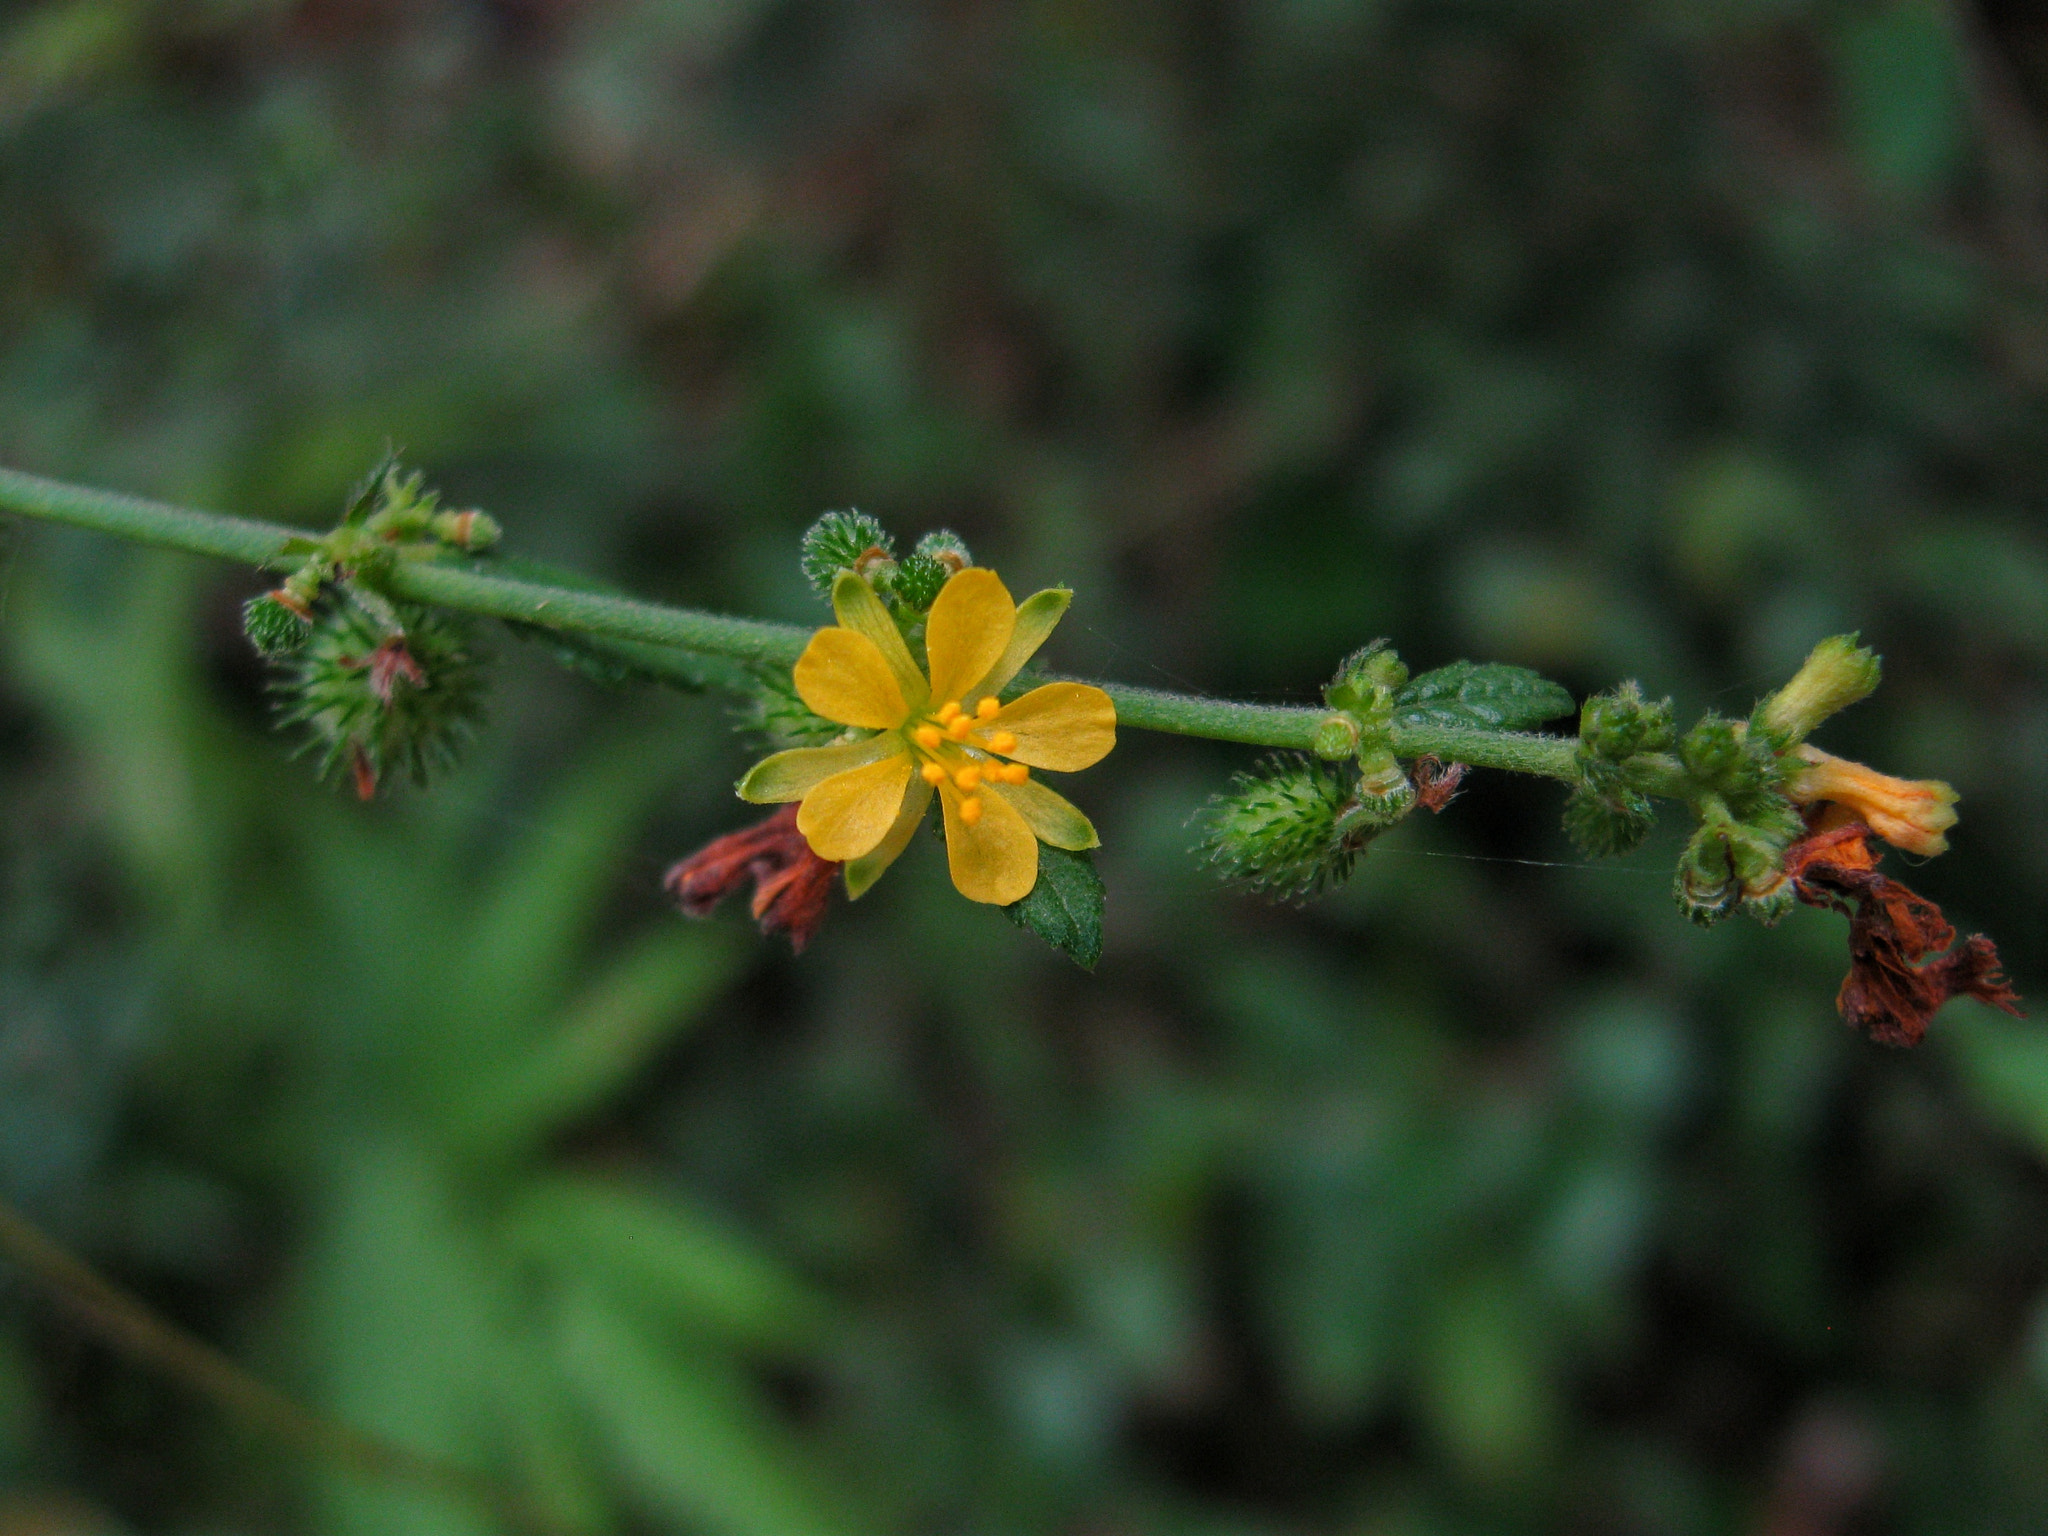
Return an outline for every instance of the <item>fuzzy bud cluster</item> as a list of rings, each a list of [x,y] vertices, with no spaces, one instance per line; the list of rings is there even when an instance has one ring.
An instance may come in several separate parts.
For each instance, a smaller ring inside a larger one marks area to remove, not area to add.
[[[1360,809],[1353,776],[1344,769],[1308,756],[1278,755],[1235,777],[1230,793],[1213,798],[1203,818],[1202,851],[1222,876],[1283,899],[1303,899],[1348,879],[1359,853],[1382,827],[1352,814]]]
[[[1581,778],[1566,802],[1563,818],[1565,830],[1576,846],[1592,857],[1623,855],[1639,846],[1655,823],[1655,811],[1648,797],[1629,780],[1629,764],[1639,754],[1664,752],[1672,746],[1674,735],[1670,700],[1646,701],[1637,682],[1628,681],[1609,693],[1592,696],[1582,705],[1577,760]]]
[[[323,777],[347,771],[360,797],[368,800],[392,773],[404,773],[417,785],[451,764],[482,713],[483,676],[467,623],[443,612],[387,601],[368,591],[346,590],[322,599],[305,639],[288,660],[276,686],[281,723],[305,726]]]
[[[798,559],[808,581],[821,596],[828,596],[839,575],[850,570],[864,577],[906,622],[927,612],[950,576],[974,563],[963,539],[946,529],[925,534],[908,556],[897,559],[894,539],[879,520],[868,514],[849,510],[824,513],[803,535]]]
[[[1767,924],[1777,921],[1795,902],[1782,867],[1785,849],[1803,833],[1803,823],[1781,790],[1787,773],[1769,739],[1739,722],[1708,713],[1677,742],[1677,756],[1689,778],[1702,821],[1682,854],[1674,885],[1674,896],[1689,919],[1705,927],[1741,910]]]
[[[892,560],[894,540],[876,517],[854,510],[825,512],[803,535],[799,551],[799,564],[815,592],[828,596],[840,572],[870,567],[878,560]]]

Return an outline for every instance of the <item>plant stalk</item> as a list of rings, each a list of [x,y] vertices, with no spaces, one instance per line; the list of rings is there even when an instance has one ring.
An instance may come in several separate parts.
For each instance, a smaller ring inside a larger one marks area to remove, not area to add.
[[[583,637],[636,669],[691,688],[717,687],[741,691],[748,687],[744,664],[790,666],[799,658],[813,631],[803,627],[709,613],[492,573],[475,561],[400,559],[378,577],[391,596]],[[0,466],[0,510],[124,537],[142,543],[274,569],[289,564],[291,542],[314,536],[290,526],[234,517],[52,480]],[[1106,682],[1120,726],[1264,747],[1308,750],[1329,711],[1320,707],[1249,704]],[[1404,758],[1432,754],[1444,760],[1571,780],[1574,744],[1570,738],[1459,727],[1396,727],[1392,746]]]

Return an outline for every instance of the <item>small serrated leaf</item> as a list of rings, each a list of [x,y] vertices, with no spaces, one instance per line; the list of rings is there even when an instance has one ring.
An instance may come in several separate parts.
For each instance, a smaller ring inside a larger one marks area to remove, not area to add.
[[[1396,696],[1394,719],[1399,726],[1475,726],[1497,730],[1527,729],[1575,711],[1577,707],[1568,690],[1526,668],[1503,664],[1476,664],[1462,660],[1413,678]]]
[[[1042,845],[1039,851],[1038,879],[1026,897],[1002,909],[1017,925],[1033,933],[1074,960],[1083,970],[1092,970],[1101,956],[1105,889],[1089,855]]]

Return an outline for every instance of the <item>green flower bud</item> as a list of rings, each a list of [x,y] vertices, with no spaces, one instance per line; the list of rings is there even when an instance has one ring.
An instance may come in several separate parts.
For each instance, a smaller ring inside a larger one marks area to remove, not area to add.
[[[1357,752],[1360,740],[1360,731],[1357,721],[1344,714],[1332,714],[1317,725],[1311,749],[1317,757],[1331,761],[1339,761],[1349,758]]]
[[[941,561],[934,557],[920,552],[911,554],[897,567],[891,587],[891,594],[905,607],[917,613],[923,613],[930,608],[952,573]]]
[[[1391,708],[1392,696],[1409,680],[1409,670],[1385,639],[1377,639],[1346,657],[1325,689],[1325,699],[1332,707],[1362,714],[1385,711]]]
[[[1581,754],[1616,763],[1639,752],[1657,752],[1669,749],[1673,739],[1671,700],[1645,701],[1639,685],[1631,679],[1611,692],[1588,698],[1581,709]]]
[[[434,537],[444,544],[467,553],[482,553],[496,546],[502,535],[502,529],[495,519],[480,510],[471,509],[457,512],[441,512],[434,515],[429,526]]]
[[[1361,823],[1340,830],[1339,820],[1358,807],[1350,775],[1322,762],[1302,756],[1275,756],[1234,779],[1231,794],[1214,798],[1204,814],[1202,849],[1221,875],[1287,900],[1308,897],[1348,878],[1360,851],[1380,827]]]
[[[1733,819],[1724,810],[1711,806],[1680,859],[1675,888],[1678,904],[1693,921],[1707,927],[1732,913],[1737,906],[1768,923],[1775,922],[1796,898],[1782,866],[1789,832],[1798,830],[1798,823],[1757,826]]]
[[[1759,703],[1752,719],[1754,729],[1769,736],[1779,751],[1799,743],[1828,716],[1870,695],[1881,681],[1881,659],[1870,649],[1858,646],[1856,634],[1833,636],[1818,643],[1793,678],[1782,688]]]
[[[1792,880],[1780,870],[1775,879],[1762,881],[1755,888],[1745,885],[1741,899],[1741,911],[1766,927],[1774,926],[1798,904],[1797,892]]]
[[[915,547],[913,554],[936,561],[949,576],[972,565],[973,561],[967,545],[958,535],[949,530],[935,530],[922,536]]]
[[[1596,787],[1589,783],[1576,787],[1567,800],[1563,814],[1563,826],[1574,845],[1590,857],[1620,856],[1638,847],[1655,824],[1656,814],[1651,802],[1639,792],[1617,782]]]
[[[1687,769],[1706,786],[1719,787],[1740,776],[1745,756],[1742,737],[1735,722],[1710,714],[1703,717],[1678,744],[1679,754]]]
[[[293,653],[303,646],[312,631],[312,613],[306,604],[289,591],[281,588],[249,600],[243,607],[244,631],[258,652],[267,657],[280,657]]]
[[[1695,833],[1681,856],[1674,880],[1674,897],[1681,910],[1693,923],[1710,927],[1730,914],[1740,896],[1741,884],[1730,865],[1727,841],[1722,834],[1726,821],[1702,825]]]
[[[806,531],[802,538],[799,559],[806,578],[819,594],[827,595],[840,572],[860,568],[865,556],[891,557],[894,542],[878,520],[867,514],[849,510],[827,512]]]
[[[370,798],[387,775],[402,771],[418,784],[453,762],[481,714],[483,676],[468,625],[456,615],[406,604],[391,604],[373,594],[353,591],[317,609],[308,639],[290,659],[277,684],[280,723],[304,725],[325,777],[347,770],[361,798]]]

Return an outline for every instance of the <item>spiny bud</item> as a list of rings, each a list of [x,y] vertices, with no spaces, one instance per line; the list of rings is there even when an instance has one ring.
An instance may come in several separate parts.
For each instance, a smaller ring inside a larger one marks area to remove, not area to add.
[[[402,770],[418,785],[433,772],[450,766],[481,712],[483,678],[467,626],[455,616],[352,591],[318,608],[306,643],[292,656],[278,684],[280,723],[305,725],[323,777],[347,770],[360,797],[369,799],[389,773]]]
[[[853,510],[825,512],[802,536],[799,558],[802,570],[816,592],[827,596],[840,571],[860,569],[865,558],[876,556],[887,559],[893,552],[893,540],[876,517]]]
[[[1563,827],[1576,847],[1591,857],[1620,856],[1637,848],[1655,824],[1656,814],[1651,802],[1639,792],[1615,782],[1596,786],[1585,782],[1574,789],[1567,799],[1563,814]]]
[[[503,532],[497,521],[488,514],[479,510],[471,510],[435,513],[429,525],[432,535],[445,545],[469,553],[482,553],[496,546]]]
[[[1253,771],[1235,776],[1231,793],[1213,798],[1205,813],[1202,846],[1211,864],[1225,877],[1286,899],[1310,896],[1347,878],[1360,851],[1379,827],[1363,828],[1349,836],[1338,828],[1340,819],[1357,804],[1350,775],[1312,758],[1286,755],[1266,759]]]
[[[920,552],[911,554],[898,566],[892,585],[892,595],[908,609],[921,614],[929,609],[951,575],[947,567],[934,557]]]
[[[1671,747],[1673,736],[1671,700],[1645,701],[1638,683],[1630,679],[1611,692],[1589,697],[1582,706],[1580,734],[1582,753],[1615,763],[1639,752],[1659,752]]]
[[[251,599],[243,607],[244,632],[258,652],[267,657],[280,657],[298,651],[312,631],[312,611],[290,591],[280,588]]]
[[[1768,735],[1780,750],[1799,743],[1828,716],[1870,695],[1881,681],[1881,661],[1874,652],[1857,644],[1856,634],[1833,636],[1818,643],[1792,679],[1782,688],[1759,703],[1752,719],[1753,729]]]
[[[928,532],[920,538],[914,550],[913,557],[922,557],[938,562],[948,577],[974,564],[965,541],[950,530],[941,529]]]

